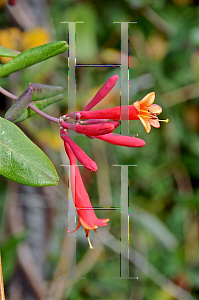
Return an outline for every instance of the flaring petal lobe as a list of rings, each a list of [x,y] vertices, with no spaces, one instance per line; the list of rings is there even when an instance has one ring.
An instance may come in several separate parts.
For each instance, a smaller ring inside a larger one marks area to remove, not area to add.
[[[147,108],[153,113],[156,114],[160,114],[162,112],[162,108],[158,105],[156,104],[153,104]]]
[[[139,116],[139,118],[143,125],[147,133],[149,133],[151,129],[150,123],[149,119],[143,119],[143,118]]]
[[[159,123],[158,119],[150,119],[150,125],[156,128],[159,128],[160,127],[160,123]]]
[[[153,104],[153,103],[155,99],[155,94],[156,93],[152,92],[148,94],[140,101],[140,105],[143,106],[147,106],[147,107]]]
[[[140,106],[140,101],[137,101],[133,103],[134,106],[137,110],[139,114]]]

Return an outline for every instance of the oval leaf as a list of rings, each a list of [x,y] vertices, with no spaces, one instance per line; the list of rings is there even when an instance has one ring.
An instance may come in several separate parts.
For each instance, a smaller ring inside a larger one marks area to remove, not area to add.
[[[6,48],[2,46],[0,46],[0,56],[3,57],[9,57],[13,58],[20,54],[21,52],[14,50]]]
[[[53,97],[47,98],[49,99],[44,99],[40,101],[35,102],[34,105],[34,106],[40,110],[41,110],[48,106],[49,105],[54,103],[63,99],[63,94],[61,93]],[[14,121],[14,123],[16,123],[24,121],[25,119],[30,117],[37,113],[36,112],[30,108],[27,108],[23,114],[20,118]]]
[[[5,116],[6,119],[13,122],[21,117],[25,111],[28,105],[31,102],[32,98],[33,90],[30,86],[14,103],[9,109],[6,113]]]
[[[29,85],[33,90],[32,101],[35,101],[44,99],[55,96],[56,95],[64,90],[64,88],[60,86],[54,86],[41,84],[31,83]]]
[[[9,75],[14,72],[18,71],[27,67],[35,64],[42,61],[54,56],[55,56],[67,50],[68,46],[67,42],[63,41],[57,41],[59,42],[54,42],[46,44],[26,50],[17,56],[7,63],[3,65],[0,69],[0,77],[4,77]]]
[[[52,163],[42,150],[35,145],[18,127],[11,122],[0,117],[0,174],[14,181],[25,185],[34,186],[44,186],[57,185],[59,179],[56,171]]]

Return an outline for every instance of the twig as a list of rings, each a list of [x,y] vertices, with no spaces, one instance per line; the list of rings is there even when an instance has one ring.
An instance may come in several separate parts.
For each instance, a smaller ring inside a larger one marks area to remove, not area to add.
[[[18,97],[9,92],[0,86],[0,92],[6,96],[14,100],[17,100],[18,98]]]
[[[34,106],[33,103],[31,103],[27,106],[30,108],[36,112],[36,113],[49,120],[53,122],[58,123],[59,121],[59,119],[51,116],[43,112]]]

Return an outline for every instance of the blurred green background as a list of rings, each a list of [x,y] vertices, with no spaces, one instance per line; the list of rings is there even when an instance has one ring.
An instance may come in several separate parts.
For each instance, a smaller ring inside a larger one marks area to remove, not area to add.
[[[141,99],[149,92],[156,91],[156,103],[164,109],[159,119],[169,119],[169,124],[162,123],[160,129],[153,128],[148,135],[139,121],[130,121],[130,132],[145,140],[147,144],[142,148],[125,148],[78,136],[74,139],[87,154],[97,162],[99,169],[95,174],[81,168],[82,175],[93,206],[111,207],[120,205],[120,170],[112,164],[134,164],[138,166],[129,168],[129,227],[129,248],[130,253],[129,270],[130,276],[139,276],[138,280],[118,280],[111,277],[120,277],[120,210],[96,210],[97,216],[110,219],[107,229],[109,234],[101,228],[97,232],[103,232],[103,241],[93,232],[89,233],[95,249],[89,250],[83,227],[77,231],[77,275],[86,277],[78,280],[59,279],[60,276],[67,276],[67,175],[67,170],[59,165],[68,163],[57,126],[39,116],[35,116],[19,124],[20,128],[48,155],[54,164],[60,177],[58,187],[36,188],[23,187],[0,176],[0,207],[1,237],[0,242],[6,294],[6,299],[100,299],[165,300],[182,299],[186,300],[199,299],[199,240],[198,217],[199,195],[198,181],[199,177],[199,141],[198,137],[199,125],[199,108],[198,104],[199,90],[199,51],[198,2],[190,0],[159,1],[155,0],[81,1],[20,1],[13,7],[8,7],[4,1],[0,1],[0,45],[20,51],[51,41],[68,39],[68,29],[66,24],[60,24],[60,21],[85,21],[76,25],[77,64],[120,64],[120,24],[114,24],[113,21],[137,21],[137,24],[129,24],[129,84],[130,104]],[[7,78],[0,79],[0,86],[19,96],[31,82],[65,86],[65,99],[44,110],[49,114],[58,117],[67,112],[68,70],[68,57],[66,53],[11,75]],[[76,72],[76,81],[77,110],[81,110],[92,98],[105,81],[114,74],[120,75],[120,68],[98,67],[77,67]],[[120,86],[119,81],[115,88],[96,108],[103,108],[119,105]],[[0,111],[2,117],[13,102],[0,94]]]

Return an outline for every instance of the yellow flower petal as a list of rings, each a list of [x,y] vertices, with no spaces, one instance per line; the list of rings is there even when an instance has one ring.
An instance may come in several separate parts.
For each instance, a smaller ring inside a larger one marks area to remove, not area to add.
[[[151,127],[149,119],[143,119],[142,117],[138,116],[144,127],[147,133],[149,133],[151,129]]]
[[[155,94],[156,93],[152,92],[148,94],[140,101],[140,105],[143,106],[147,106],[147,107],[153,104],[153,103],[155,99]]]
[[[153,104],[147,108],[153,113],[156,114],[160,114],[162,112],[162,108],[158,105],[156,104]]]
[[[80,221],[84,228],[90,230],[97,228],[98,228],[98,226],[93,224],[92,222],[93,227],[92,225],[92,227],[85,222],[81,217],[80,220]]]
[[[160,123],[159,123],[158,119],[150,119],[150,125],[156,128],[159,128],[160,127]]]
[[[133,103],[133,105],[139,112],[140,108],[140,101],[137,101]]]

